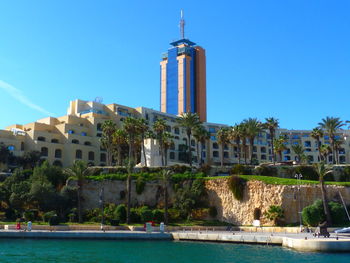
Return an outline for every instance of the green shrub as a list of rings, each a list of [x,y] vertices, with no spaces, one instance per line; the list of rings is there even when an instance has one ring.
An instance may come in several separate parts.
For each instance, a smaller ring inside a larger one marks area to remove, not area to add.
[[[152,221],[153,215],[152,210],[147,207],[148,206],[144,206],[139,209],[139,213],[141,221],[141,222],[145,222]]]
[[[111,219],[110,222],[111,226],[118,226],[119,224],[119,220],[115,219]]]
[[[143,176],[139,176],[136,181],[136,192],[138,195],[142,194],[143,190],[144,192],[145,185],[145,183],[146,185],[145,180]]]
[[[163,222],[164,220],[164,211],[160,209],[154,209],[152,212],[152,217],[153,221],[157,222],[158,223]]]
[[[59,225],[60,223],[59,217],[56,215],[51,217],[50,218],[48,222],[50,226]]]
[[[177,164],[169,167],[173,173],[182,173],[182,174],[186,172],[191,172],[191,167],[184,165],[179,165]]]
[[[34,221],[36,219],[38,211],[36,210],[25,210],[27,211],[23,212],[23,218],[27,221]]]
[[[121,204],[117,206],[114,212],[114,219],[116,219],[123,223],[126,221],[126,215],[127,213],[126,206],[125,204]]]
[[[44,213],[43,216],[43,221],[45,222],[49,222],[50,218],[54,216],[58,216],[57,215],[55,211],[49,211],[51,212]]]
[[[271,205],[267,211],[265,212],[265,216],[270,220],[274,221],[274,225],[281,225],[281,220],[284,216],[284,212],[280,205],[279,206]]]
[[[313,204],[306,207],[302,210],[302,219],[304,223],[305,224],[311,226],[317,226],[317,225],[325,220],[325,216],[324,211],[323,204],[321,200],[316,200]]]
[[[231,191],[233,194],[236,200],[241,201],[243,200],[244,192],[246,184],[246,180],[240,177],[233,175],[229,178],[228,182],[228,186]]]
[[[261,209],[259,208],[255,208],[253,214],[254,221],[255,220],[260,220],[261,214]]]
[[[180,210],[174,208],[170,208],[169,210],[168,208],[168,212],[169,220],[172,222],[177,222],[181,220],[182,219]]]
[[[203,173],[208,176],[209,174],[210,176],[211,166],[208,164],[204,164],[200,166],[197,170],[197,172],[199,172]]]
[[[304,180],[319,180],[319,177],[313,166],[299,166],[295,168],[295,172],[299,174],[302,174],[303,177],[301,178]],[[328,179],[326,178],[325,178],[326,180]]]
[[[216,217],[218,213],[217,214],[217,210],[215,206],[211,206],[210,208],[209,206],[209,213],[210,217],[215,218]]]
[[[136,208],[131,208],[130,211],[130,221],[134,223],[137,223],[141,221],[140,215],[139,214]]]
[[[348,223],[348,221],[344,207],[339,203],[330,201],[332,202],[329,202],[329,206],[331,214],[333,224],[338,225],[343,225],[347,223]]]
[[[274,177],[278,175],[278,171],[276,167],[268,166],[259,166],[255,168],[254,173],[255,174],[257,175],[268,176]]]
[[[246,171],[246,169],[244,165],[240,164],[237,164],[233,165],[233,166],[230,173],[234,175],[244,175]]]

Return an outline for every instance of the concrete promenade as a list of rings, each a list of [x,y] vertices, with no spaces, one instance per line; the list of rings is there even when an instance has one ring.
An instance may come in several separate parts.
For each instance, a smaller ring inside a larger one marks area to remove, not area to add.
[[[37,238],[48,239],[92,239],[96,240],[100,239],[111,240],[170,240],[189,241],[212,242],[241,243],[247,244],[276,245],[281,246],[301,251],[336,252],[346,252],[350,253],[350,234],[339,234],[331,233],[331,238],[318,238],[313,236],[312,233],[298,233],[292,228],[285,228],[285,231],[274,232],[272,228],[262,231],[235,231],[225,231],[221,228],[203,228],[200,230],[188,227],[183,229],[178,228],[176,229],[169,227],[169,232],[163,233],[156,231],[149,233],[142,231],[118,230],[109,230],[105,231],[97,230],[65,230],[58,228],[53,228],[50,230],[34,230],[30,231],[6,230],[0,230],[0,238],[18,238],[22,239],[26,238],[33,239]]]

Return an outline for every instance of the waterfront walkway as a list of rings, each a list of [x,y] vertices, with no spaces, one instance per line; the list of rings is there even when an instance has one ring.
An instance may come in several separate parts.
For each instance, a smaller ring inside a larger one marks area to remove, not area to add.
[[[339,234],[331,233],[331,238],[318,238],[313,236],[312,233],[295,233],[294,231],[274,232],[270,231],[266,232],[256,231],[224,231],[220,229],[211,228],[209,229],[192,231],[188,229],[184,230],[173,230],[170,232],[162,233],[158,231],[151,232],[123,230],[110,230],[106,231],[96,230],[67,230],[69,231],[43,230],[22,231],[14,230],[0,230],[0,238],[32,238],[55,239],[86,239],[133,240],[170,240],[189,241],[212,242],[241,243],[267,245],[276,245],[294,249],[300,251],[340,252],[350,252],[350,234]]]

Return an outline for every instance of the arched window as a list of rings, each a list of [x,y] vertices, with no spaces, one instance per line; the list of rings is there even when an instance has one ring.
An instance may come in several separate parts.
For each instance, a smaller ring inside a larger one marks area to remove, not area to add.
[[[41,150],[41,156],[43,157],[47,157],[48,155],[48,148],[46,147],[42,147]]]
[[[100,156],[100,161],[102,162],[106,162],[106,154],[105,153],[101,153]]]
[[[42,136],[40,136],[36,139],[39,141],[41,141],[45,142],[46,140],[46,138]]]
[[[75,158],[78,159],[82,159],[82,151],[80,150],[76,150]]]
[[[91,142],[87,141],[83,143],[85,144],[83,145],[91,146]]]
[[[57,139],[53,139],[52,138],[51,143],[59,143],[59,140]]]
[[[90,151],[88,154],[88,160],[89,160],[93,161],[94,159],[94,152]]]
[[[79,144],[79,140],[75,139],[73,139],[72,142],[74,144]]]
[[[55,152],[55,158],[62,158],[62,150],[60,149],[56,149]]]
[[[219,148],[217,143],[213,143],[213,149],[218,149]]]
[[[261,153],[266,153],[266,147],[261,147],[260,151],[261,149]]]
[[[102,131],[102,125],[103,124],[99,123],[97,125],[97,131]]]
[[[170,159],[174,160],[175,158],[175,152],[170,152]]]

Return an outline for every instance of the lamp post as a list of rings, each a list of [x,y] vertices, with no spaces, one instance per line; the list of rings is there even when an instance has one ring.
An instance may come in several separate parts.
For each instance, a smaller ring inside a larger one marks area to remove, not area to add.
[[[300,232],[302,229],[302,220],[301,203],[301,193],[300,188],[302,177],[303,177],[301,173],[299,174],[295,174],[295,178],[297,179],[297,186],[299,198],[298,207],[299,218],[300,224]]]

